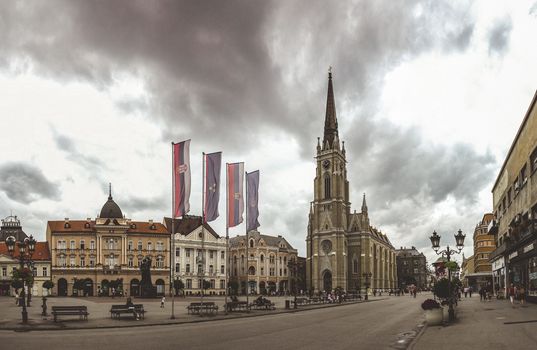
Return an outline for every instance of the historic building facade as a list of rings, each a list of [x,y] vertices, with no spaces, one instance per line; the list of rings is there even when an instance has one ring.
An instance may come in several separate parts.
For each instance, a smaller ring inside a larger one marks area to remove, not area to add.
[[[423,253],[421,253],[413,246],[410,248],[402,247],[396,251],[397,276],[398,282],[398,287],[403,289],[411,285],[413,285],[421,289],[424,289],[428,287],[427,268],[427,263],[426,258]]]
[[[483,216],[481,221],[476,225],[473,236],[474,246],[474,273],[489,273],[491,276],[492,267],[489,258],[490,253],[495,250],[495,245],[494,236],[488,233],[488,226],[493,218],[493,213],[488,213]]]
[[[493,208],[494,220],[490,223],[489,234],[494,235],[497,248],[490,255],[494,279],[494,287],[501,292],[511,283],[524,286],[527,291],[527,300],[537,302],[537,91],[532,100],[520,127],[516,135],[492,189],[493,197]]]
[[[175,225],[174,232],[175,236],[172,248],[175,254],[172,254],[173,280],[179,279],[183,282],[185,295],[200,294],[203,286],[203,280],[207,281],[204,293],[214,295],[224,295],[226,290],[226,242],[225,237],[220,237],[208,223],[202,224],[202,218],[199,216],[186,216],[182,218],[174,220]],[[165,218],[164,222],[169,232],[172,232],[172,218]]]
[[[251,231],[248,235],[248,241],[245,235],[233,237],[229,239],[229,253],[230,283],[234,282],[237,283],[239,293],[245,294],[248,286],[248,290],[250,294],[256,294],[291,293],[298,289],[300,284],[298,277],[300,270],[300,264],[297,259],[297,250],[292,247],[282,236],[271,236],[262,234],[257,231]]]
[[[22,242],[28,237],[22,229],[20,219],[16,216],[11,215],[2,220],[2,224],[0,227],[0,295],[13,295],[14,291],[11,286],[13,270],[20,268],[18,257],[20,253],[16,243],[12,257],[9,252],[5,240],[9,237],[14,237],[17,242]],[[31,289],[32,296],[42,296],[47,294],[47,290],[43,288],[43,283],[47,280],[51,280],[51,261],[50,254],[47,242],[36,242],[35,250],[31,258],[33,265],[34,284]]]
[[[314,199],[311,203],[310,208],[307,238],[307,288],[312,292],[330,291],[338,286],[346,290],[355,290],[363,288],[366,284],[375,289],[384,289],[395,288],[397,284],[395,250],[386,235],[370,225],[366,200],[364,195],[360,213],[351,213],[351,204],[349,198],[349,183],[347,179],[347,169],[346,152],[344,142],[340,143],[331,72],[329,74],[326,113],[323,140],[318,139],[316,157],[316,175],[314,181]],[[371,277],[363,277],[371,272]]]
[[[164,295],[166,288],[170,286],[170,258],[169,254],[170,234],[164,225],[150,220],[146,222],[133,221],[124,217],[120,208],[114,201],[111,194],[102,208],[100,214],[96,219],[76,220],[49,221],[47,225],[47,239],[51,253],[52,263],[52,280],[55,284],[54,294],[59,296],[74,295],[111,295],[112,290],[131,296],[139,296],[141,279],[140,266],[142,259],[147,256],[152,259],[151,278],[158,295]]]

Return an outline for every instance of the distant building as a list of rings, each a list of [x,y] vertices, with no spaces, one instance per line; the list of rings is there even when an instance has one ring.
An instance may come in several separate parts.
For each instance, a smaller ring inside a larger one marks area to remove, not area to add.
[[[490,223],[489,234],[494,235],[497,248],[490,255],[494,279],[493,287],[502,293],[510,283],[526,287],[527,293],[527,300],[537,302],[537,137],[537,92],[536,92],[510,148],[492,189],[493,197],[493,211],[495,220]]]
[[[470,276],[475,272],[474,269],[474,257],[473,255],[468,258],[465,258],[463,252],[463,261],[461,265],[461,280],[463,284],[465,287],[469,287],[468,275],[469,276]]]
[[[487,212],[476,226],[473,237],[474,245],[474,273],[485,273],[493,271],[489,258],[490,253],[495,250],[495,244],[493,235],[488,234],[488,225],[493,219],[493,214]],[[492,275],[490,273],[486,275]]]
[[[402,247],[395,251],[396,256],[398,283],[398,288],[406,288],[407,286],[414,285],[421,289],[425,289],[428,287],[427,270],[427,263],[426,258],[423,253],[421,253],[413,246],[410,248]]]
[[[298,281],[296,276],[293,271],[292,264],[297,261],[297,250],[290,245],[285,238],[280,235],[276,237],[262,234],[257,231],[251,231],[248,235],[248,242],[245,235],[230,238],[229,243],[229,249],[230,283],[234,282],[238,284],[240,294],[245,294],[248,286],[248,290],[250,294],[291,293],[295,290],[295,285]]]
[[[169,255],[170,235],[165,225],[151,221],[133,221],[124,217],[120,208],[114,201],[110,192],[107,202],[103,206],[97,219],[75,220],[47,221],[47,239],[51,253],[52,263],[52,279],[55,285],[54,294],[59,296],[76,295],[111,295],[112,290],[132,296],[139,296],[141,278],[140,265],[143,258],[150,257],[152,261],[151,272],[152,283],[158,295],[165,295],[166,286],[170,287],[170,259]],[[81,289],[73,287],[78,280],[82,281]]]
[[[37,242],[35,246],[35,251],[31,258],[33,265],[34,283],[31,292],[33,296],[44,296],[48,292],[43,287],[44,282],[51,279],[51,261],[50,254],[47,242]],[[18,257],[20,253],[17,244],[15,247],[12,258],[9,252],[7,246],[4,241],[0,243],[0,296],[14,295],[14,290],[11,286],[13,270],[20,268]]]
[[[0,227],[0,242],[4,242],[8,237],[13,236],[17,242],[22,242],[28,237],[22,229],[20,221],[16,216],[11,215],[2,220],[1,219],[2,223]]]
[[[220,237],[208,223],[202,224],[202,218],[199,216],[186,216],[180,219],[175,219],[175,236],[173,260],[172,266],[173,270],[172,275],[174,280],[178,279],[182,281],[184,285],[184,292],[186,295],[201,294],[204,279],[208,284],[208,288],[204,289],[204,293],[214,295],[224,295],[226,290],[226,242],[225,237]],[[165,218],[164,223],[171,234],[172,222],[171,218]]]

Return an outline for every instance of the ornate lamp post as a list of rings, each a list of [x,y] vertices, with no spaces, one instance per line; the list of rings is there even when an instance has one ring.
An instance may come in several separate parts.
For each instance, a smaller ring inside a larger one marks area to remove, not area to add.
[[[365,278],[365,284],[364,282],[365,288],[365,300],[368,300],[368,289],[370,285],[370,278],[372,277],[372,273],[370,272],[366,272],[368,273],[363,273],[363,277]]]
[[[464,240],[466,236],[461,232],[463,231],[459,229],[457,234],[454,235],[456,242],[456,246],[457,250],[453,250],[448,245],[445,250],[439,251],[440,245],[440,237],[435,230],[430,238],[432,245],[433,249],[437,255],[445,256],[450,263],[451,254],[460,254],[464,245]],[[448,266],[448,289],[449,293],[448,302],[449,310],[448,308],[449,321],[451,322],[455,319],[455,315],[453,307],[453,297],[451,289],[451,271]]]
[[[31,236],[27,238],[22,242],[17,242],[14,236],[8,236],[5,241],[9,253],[11,257],[19,260],[21,271],[26,265],[31,273],[33,273],[33,261],[30,259],[35,251],[36,240]],[[28,318],[26,303],[25,288],[26,286],[24,278],[22,291],[20,296],[20,300],[22,308],[22,322],[27,324]],[[28,292],[28,301],[27,299],[28,306],[30,306],[31,294],[29,289]],[[17,245],[19,250],[18,256],[15,256],[15,245]]]

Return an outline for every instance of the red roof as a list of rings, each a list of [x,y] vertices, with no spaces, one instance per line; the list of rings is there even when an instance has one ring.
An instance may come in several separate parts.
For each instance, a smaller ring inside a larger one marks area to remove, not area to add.
[[[90,233],[95,231],[95,221],[89,221],[89,227],[85,227],[88,221],[84,220],[68,220],[69,225],[66,229],[65,225],[66,221],[62,220],[63,221],[48,221],[48,225],[52,233],[53,232],[63,232],[68,233],[70,232],[75,233],[82,232],[86,232]],[[159,234],[170,234],[166,228],[163,224],[155,222],[152,223],[148,222],[135,221],[131,221],[127,233]],[[149,228],[153,225],[154,229]]]
[[[47,242],[37,242],[36,244],[35,251],[31,258],[35,261],[44,261],[51,260],[50,255],[49,247]],[[4,242],[0,242],[0,254],[7,255],[5,256],[10,256],[7,246]],[[15,245],[14,253],[14,257],[19,257],[19,249],[17,245]]]

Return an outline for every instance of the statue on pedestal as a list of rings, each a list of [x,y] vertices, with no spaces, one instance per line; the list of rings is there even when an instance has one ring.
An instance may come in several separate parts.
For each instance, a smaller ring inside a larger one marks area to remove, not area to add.
[[[140,267],[142,278],[140,284],[140,296],[145,298],[149,298],[156,297],[156,287],[152,285],[150,267],[151,269],[151,263],[152,261],[150,256],[145,256],[142,261]]]

